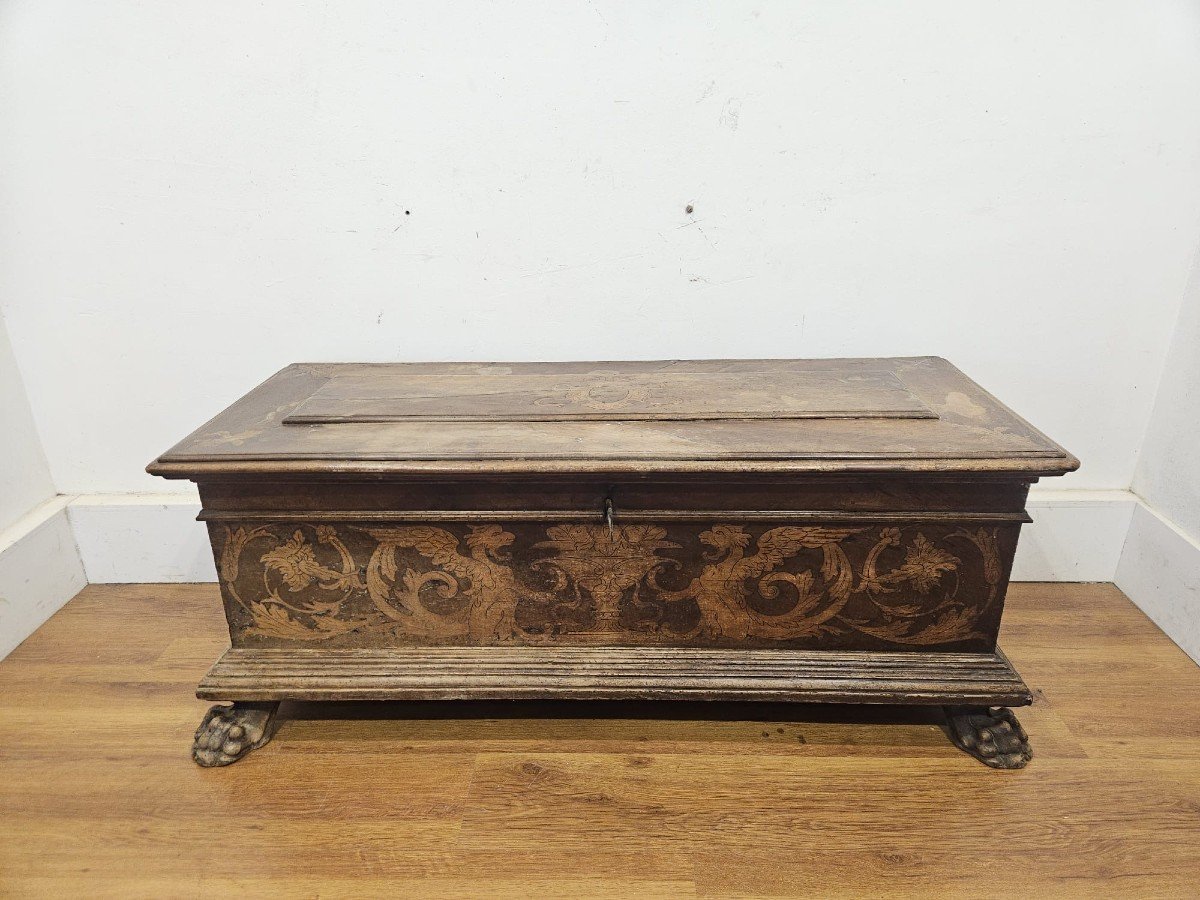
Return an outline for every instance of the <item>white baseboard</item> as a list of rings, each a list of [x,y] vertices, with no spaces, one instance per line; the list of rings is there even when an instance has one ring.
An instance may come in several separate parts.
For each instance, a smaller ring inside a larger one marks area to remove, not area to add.
[[[1142,501],[1134,512],[1115,578],[1118,587],[1194,660],[1200,663],[1200,544]]]
[[[71,498],[59,496],[37,507],[0,534],[0,659],[12,651],[86,585],[87,581],[68,518],[67,508]]]
[[[0,534],[0,658],[18,644],[87,583],[182,582],[215,582],[215,570],[204,526],[195,520],[201,505],[194,494],[59,496]],[[1023,529],[1011,579],[1015,581],[1113,581],[1193,658],[1200,662],[1200,546],[1128,491],[1034,491],[1026,504],[1034,521]]]
[[[1103,582],[1114,580],[1125,538],[1138,498],[1129,491],[1039,490],[1030,491],[1026,507],[1034,521],[1022,529],[1011,578],[1015,581]]]
[[[197,496],[185,494],[144,494],[110,495],[78,495],[68,506],[69,515],[89,583],[136,583],[159,582],[184,583],[216,581],[216,573],[206,527],[196,519],[201,507]]]
[[[99,495],[79,495],[70,502],[69,513],[89,582],[98,583],[215,581],[216,575],[205,527],[194,520],[200,509],[198,498],[188,494]],[[1112,581],[1137,497],[1126,491],[1034,491],[1027,506],[1035,522],[1023,529],[1012,578],[1019,581]]]

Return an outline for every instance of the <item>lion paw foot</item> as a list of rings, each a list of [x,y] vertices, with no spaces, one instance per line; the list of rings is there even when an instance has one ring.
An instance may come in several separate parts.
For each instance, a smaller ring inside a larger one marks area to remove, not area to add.
[[[1011,710],[1006,708],[968,707],[947,707],[946,712],[951,738],[958,747],[992,768],[1017,769],[1024,768],[1032,757],[1032,750],[1026,733]]]
[[[215,705],[208,710],[195,734],[192,750],[192,757],[197,764],[204,767],[226,766],[268,742],[273,734],[278,703],[252,704],[236,703],[232,705]]]

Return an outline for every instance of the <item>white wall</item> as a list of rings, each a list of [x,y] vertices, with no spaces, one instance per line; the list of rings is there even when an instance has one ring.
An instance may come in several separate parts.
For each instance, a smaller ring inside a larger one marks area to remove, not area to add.
[[[1200,663],[1200,251],[1184,301],[1132,487],[1142,500],[1132,519],[1116,574],[1116,583],[1189,654]]]
[[[1200,540],[1200,252],[1198,252],[1196,269],[1180,315],[1133,482],[1133,490],[1163,515],[1196,540]]]
[[[0,532],[6,530],[36,506],[54,497],[56,492],[36,430],[20,374],[15,361],[4,321],[0,315]]]
[[[0,7],[0,216],[20,226],[0,229],[0,295],[56,482],[64,493],[179,490],[143,475],[143,463],[268,374],[291,360],[804,356],[933,353],[950,357],[1084,460],[1062,487],[1127,488],[1200,228],[1199,8],[1193,2],[833,3],[820,2],[492,3],[107,2],[12,0]]]
[[[13,649],[85,585],[85,574],[66,511],[67,499],[57,496],[36,430],[2,317],[0,317],[0,659]]]

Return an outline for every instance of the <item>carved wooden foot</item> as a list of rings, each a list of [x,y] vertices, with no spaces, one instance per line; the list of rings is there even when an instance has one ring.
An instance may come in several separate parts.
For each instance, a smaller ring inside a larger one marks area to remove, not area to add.
[[[992,768],[1017,769],[1025,767],[1033,755],[1026,733],[1010,709],[999,707],[945,707],[951,738],[958,747]]]
[[[268,742],[274,734],[278,703],[238,703],[230,705],[214,705],[206,713],[196,732],[192,752],[193,759],[199,766],[212,767],[229,765]]]

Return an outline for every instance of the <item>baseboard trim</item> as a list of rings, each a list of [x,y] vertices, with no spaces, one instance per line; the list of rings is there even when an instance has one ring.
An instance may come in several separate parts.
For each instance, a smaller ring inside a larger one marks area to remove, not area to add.
[[[198,497],[194,494],[165,494],[79,495],[70,501],[68,513],[89,583],[187,583],[216,581],[216,572],[205,526],[195,521],[201,507]]]
[[[216,574],[204,527],[195,521],[201,506],[195,494],[95,494],[72,497],[67,509],[90,583],[183,582],[215,582]],[[1019,581],[1110,581],[1114,578],[1126,531],[1138,498],[1128,491],[1033,491],[1027,506],[1034,521],[1023,529],[1012,578]]]
[[[1014,581],[1105,582],[1114,579],[1130,521],[1139,500],[1132,492],[1119,490],[1035,490],[1030,492],[1026,506],[1033,521],[1022,529],[1012,575]]]
[[[201,507],[196,494],[63,495],[45,503],[0,534],[0,659],[88,583],[211,582],[217,579],[205,528],[195,520]],[[1012,575],[1013,581],[1113,581],[1194,659],[1200,662],[1200,545],[1130,491],[1033,490],[1026,505],[1034,521],[1023,529]]]
[[[1142,500],[1134,511],[1114,580],[1118,587],[1196,662],[1200,663],[1200,543]]]
[[[0,658],[4,657],[46,621],[86,585],[87,581],[67,512],[72,496],[58,496],[35,508],[0,534]]]

